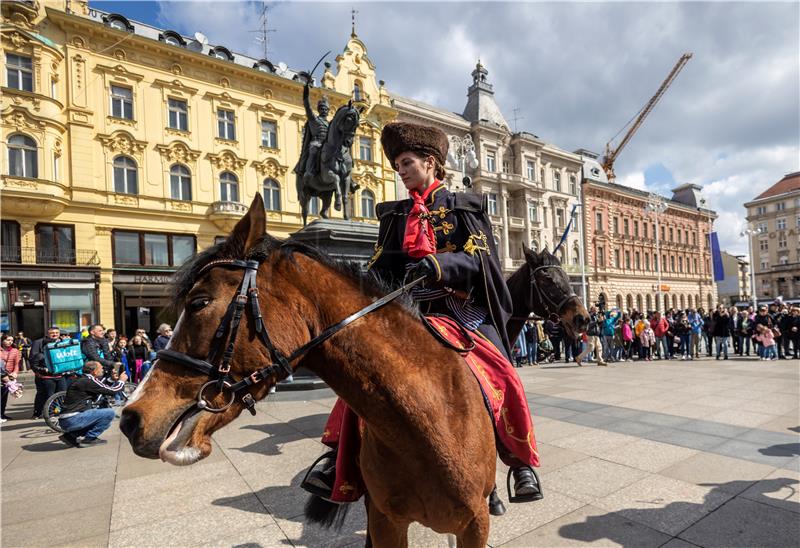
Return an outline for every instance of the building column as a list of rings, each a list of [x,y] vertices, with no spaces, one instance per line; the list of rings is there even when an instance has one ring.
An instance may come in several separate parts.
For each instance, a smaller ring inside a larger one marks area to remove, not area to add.
[[[503,264],[505,268],[511,268],[510,248],[509,241],[509,228],[508,230],[509,221],[507,208],[508,198],[508,194],[507,190],[503,189],[500,192],[500,204],[502,223],[502,234],[501,239]]]

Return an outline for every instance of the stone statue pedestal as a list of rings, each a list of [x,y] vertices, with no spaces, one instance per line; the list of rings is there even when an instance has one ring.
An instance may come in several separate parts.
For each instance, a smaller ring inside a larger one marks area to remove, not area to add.
[[[305,227],[291,235],[291,239],[310,244],[324,251],[337,260],[362,262],[365,266],[374,253],[374,248],[378,235],[378,225],[358,221],[335,219],[318,219],[311,222]]]
[[[310,223],[305,227],[291,235],[291,239],[312,245],[322,250],[337,260],[360,262],[365,268],[374,253],[374,247],[378,237],[378,225],[362,222],[338,219],[319,219]],[[294,382],[278,384],[278,391],[299,390],[307,390],[328,387],[312,372],[303,368],[299,368],[294,375]]]

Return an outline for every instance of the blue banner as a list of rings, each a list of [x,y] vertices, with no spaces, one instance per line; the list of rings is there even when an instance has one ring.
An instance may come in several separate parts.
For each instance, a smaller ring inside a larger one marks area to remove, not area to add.
[[[555,254],[558,250],[565,242],[570,231],[575,217],[575,212],[579,204],[573,204],[572,210],[570,214],[570,219],[561,238],[559,243],[554,249],[552,253]]]
[[[713,277],[714,281],[721,281],[725,279],[725,274],[718,240],[718,236],[716,232],[712,232],[710,235],[711,253]]]

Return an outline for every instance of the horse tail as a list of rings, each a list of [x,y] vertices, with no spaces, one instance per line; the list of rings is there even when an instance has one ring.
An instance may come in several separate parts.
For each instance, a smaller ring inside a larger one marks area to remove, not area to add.
[[[327,528],[333,528],[338,531],[342,528],[351,504],[336,504],[312,495],[306,503],[304,510],[304,514],[309,521]]]

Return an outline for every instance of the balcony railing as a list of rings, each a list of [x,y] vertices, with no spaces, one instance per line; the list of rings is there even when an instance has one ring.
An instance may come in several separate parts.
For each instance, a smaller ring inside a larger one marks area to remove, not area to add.
[[[0,249],[0,262],[4,263],[21,264],[55,265],[95,266],[101,264],[97,251],[84,249],[70,250],[64,250],[38,249],[34,247],[2,246]]]
[[[242,214],[246,214],[248,210],[248,206],[244,204],[238,202],[222,201],[217,201],[212,204],[212,214],[227,213]]]

